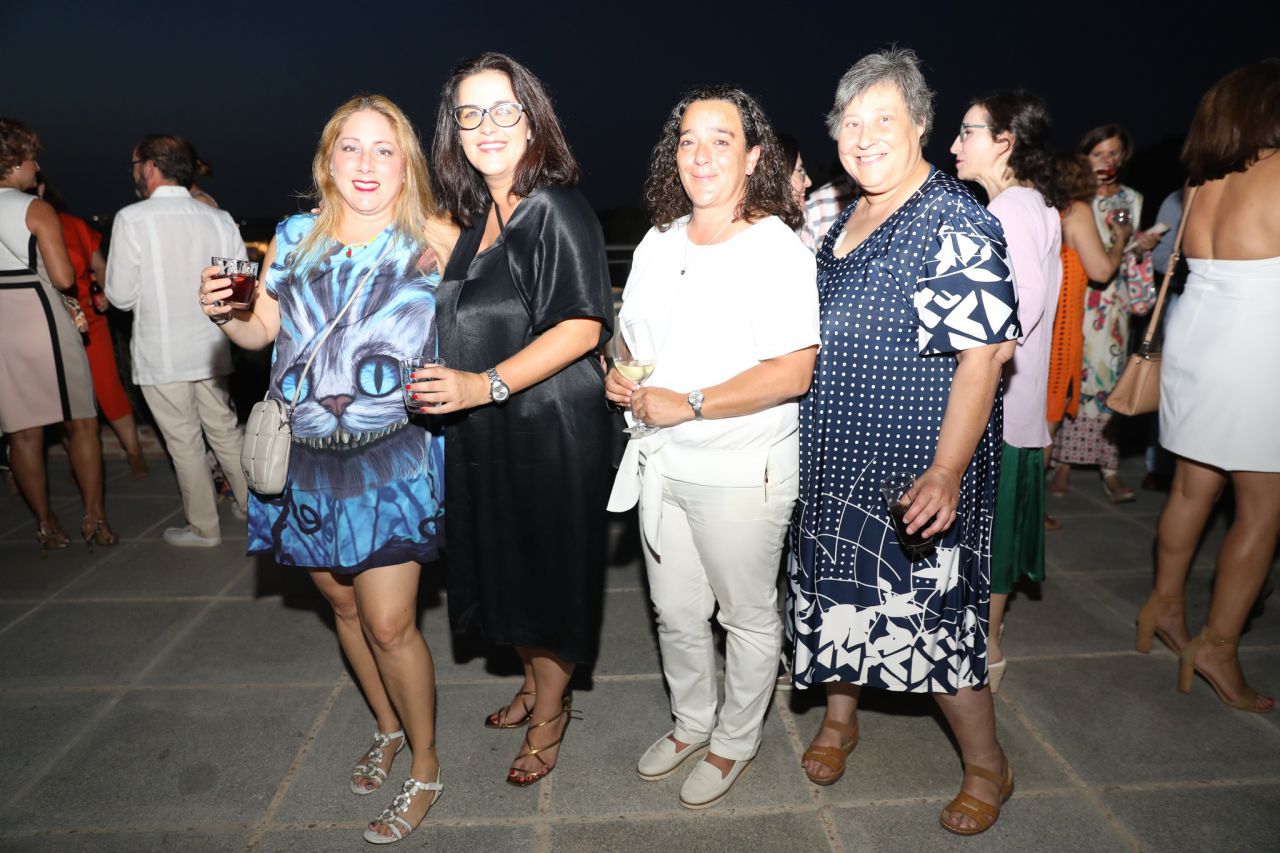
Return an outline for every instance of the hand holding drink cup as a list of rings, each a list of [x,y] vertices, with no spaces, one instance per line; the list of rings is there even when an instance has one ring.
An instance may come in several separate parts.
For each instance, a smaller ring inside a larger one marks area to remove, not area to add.
[[[441,368],[446,367],[445,359],[431,355],[421,355],[402,359],[400,363],[404,398],[406,409],[411,413],[419,414],[430,411],[443,403],[428,401],[427,395],[436,390],[431,386],[436,380]]]
[[[223,317],[235,309],[250,309],[257,287],[258,263],[244,260],[214,257],[210,265],[201,272],[201,285],[198,292],[203,312],[211,318]]]

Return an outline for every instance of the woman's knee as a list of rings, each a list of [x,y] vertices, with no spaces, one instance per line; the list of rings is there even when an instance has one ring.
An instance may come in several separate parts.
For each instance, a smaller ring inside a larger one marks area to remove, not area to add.
[[[318,589],[331,606],[337,618],[345,621],[358,619],[358,610],[353,587],[327,574],[313,575],[313,579]]]
[[[360,617],[362,628],[369,642],[380,651],[387,652],[394,651],[413,639],[417,632],[416,624],[412,613],[399,610],[368,608],[360,612]]]

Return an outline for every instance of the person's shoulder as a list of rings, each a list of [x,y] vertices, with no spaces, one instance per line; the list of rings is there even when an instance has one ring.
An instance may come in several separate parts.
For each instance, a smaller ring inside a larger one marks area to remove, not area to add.
[[[317,218],[316,214],[308,213],[296,213],[282,219],[276,226],[275,233],[278,254],[281,249],[296,246],[314,228]]]
[[[936,168],[921,188],[922,196],[929,208],[943,221],[956,221],[990,225],[999,228],[999,223],[994,214],[979,202],[970,191],[958,178]]]
[[[797,249],[805,255],[812,257],[812,253],[804,246],[795,232],[776,215],[771,215],[758,221],[753,227],[758,233],[758,244],[772,252],[791,254]]]
[[[149,206],[150,199],[143,199],[125,206],[118,211],[113,219],[113,224],[119,224],[123,222],[129,222],[145,216]]]
[[[594,212],[584,195],[575,186],[557,185],[549,185],[538,188],[522,201],[521,206],[529,204],[530,208],[525,215],[534,214],[564,216],[597,220]]]

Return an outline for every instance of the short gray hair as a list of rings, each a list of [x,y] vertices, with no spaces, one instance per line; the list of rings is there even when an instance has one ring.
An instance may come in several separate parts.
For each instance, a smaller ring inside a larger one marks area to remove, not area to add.
[[[934,93],[928,86],[921,71],[919,58],[912,49],[891,47],[881,52],[869,54],[857,61],[841,78],[837,87],[834,104],[827,118],[828,129],[832,138],[838,138],[844,111],[850,102],[881,83],[892,83],[898,88],[913,122],[925,126],[920,143],[926,142],[932,127]]]

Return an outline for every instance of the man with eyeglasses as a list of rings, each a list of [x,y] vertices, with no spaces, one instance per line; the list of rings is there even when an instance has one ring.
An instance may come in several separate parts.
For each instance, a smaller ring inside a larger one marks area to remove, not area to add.
[[[230,215],[194,200],[189,191],[195,172],[194,150],[186,140],[176,136],[156,135],[145,137],[133,151],[130,172],[140,201],[121,210],[114,220],[105,289],[111,304],[134,313],[131,350],[134,382],[139,385],[173,460],[187,521],[186,526],[165,529],[163,539],[179,547],[216,547],[221,541],[214,483],[205,458],[205,439],[216,454],[241,511],[247,501],[247,486],[240,463],[242,436],[230,399],[228,377],[233,368],[228,340],[202,313],[196,294],[200,272],[214,256],[247,259],[246,247]]]

